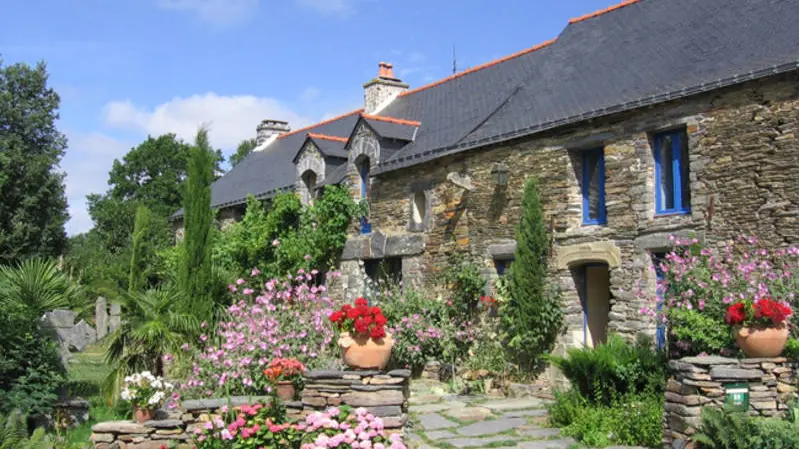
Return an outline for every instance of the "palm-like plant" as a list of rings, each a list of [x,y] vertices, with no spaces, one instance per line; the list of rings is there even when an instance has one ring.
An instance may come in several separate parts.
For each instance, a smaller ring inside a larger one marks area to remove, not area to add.
[[[163,355],[179,353],[181,345],[196,336],[200,327],[199,321],[194,315],[183,312],[182,304],[183,298],[178,290],[170,286],[166,286],[144,292],[133,292],[124,296],[122,301],[123,321],[119,329],[109,334],[106,348],[105,359],[108,364],[115,367],[106,380],[106,393],[117,393],[125,375],[134,372],[148,370],[159,376],[164,374]]]
[[[43,428],[37,428],[32,435],[28,436],[26,418],[18,411],[14,411],[7,416],[0,416],[0,449],[46,449],[53,448]]]
[[[11,303],[23,304],[39,316],[46,311],[61,308],[74,308],[81,297],[79,287],[64,273],[60,271],[55,261],[34,258],[27,260],[16,266],[0,266],[0,306],[6,306]]]

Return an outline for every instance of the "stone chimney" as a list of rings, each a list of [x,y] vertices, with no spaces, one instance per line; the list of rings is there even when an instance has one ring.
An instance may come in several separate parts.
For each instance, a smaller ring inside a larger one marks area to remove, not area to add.
[[[364,84],[364,112],[367,114],[372,114],[378,111],[389,101],[410,87],[394,76],[393,65],[385,62],[380,62],[379,67],[378,76],[370,81]]]
[[[257,127],[256,145],[260,146],[271,138],[276,137],[282,134],[289,132],[291,129],[287,121],[264,119]]]

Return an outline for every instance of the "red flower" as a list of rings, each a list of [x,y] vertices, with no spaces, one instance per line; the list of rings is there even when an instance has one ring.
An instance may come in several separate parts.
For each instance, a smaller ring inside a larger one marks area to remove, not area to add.
[[[370,332],[370,337],[376,339],[383,338],[385,335],[385,330],[383,326],[374,326]]]
[[[496,299],[490,296],[481,296],[480,299],[480,301],[486,304],[489,304],[496,303]]]
[[[385,316],[381,313],[375,316],[374,321],[375,325],[379,326],[383,326],[387,324],[387,320]]]
[[[336,311],[330,315],[330,321],[336,323],[340,322],[344,317],[344,314],[340,311]]]
[[[352,319],[356,319],[361,316],[361,309],[357,308],[352,308],[348,310],[347,314],[347,318]]]
[[[746,316],[746,306],[744,302],[740,302],[730,306],[727,311],[725,321],[728,325],[736,325],[740,324],[745,320]]]
[[[360,317],[359,318],[355,320],[354,328],[357,333],[363,334],[367,333],[369,329],[369,324],[367,324],[364,318]]]
[[[768,319],[775,325],[779,325],[785,321],[792,313],[791,308],[782,303],[775,301],[770,298],[763,298],[756,300],[754,305],[755,309],[755,318],[763,318]]]
[[[355,300],[355,306],[358,307],[366,307],[368,306],[368,302],[365,298],[361,297],[360,297]]]

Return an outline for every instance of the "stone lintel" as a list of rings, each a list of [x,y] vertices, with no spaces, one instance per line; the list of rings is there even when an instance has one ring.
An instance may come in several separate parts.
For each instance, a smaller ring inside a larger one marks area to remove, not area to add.
[[[621,258],[620,251],[613,241],[598,241],[557,247],[555,257],[555,267],[562,270],[588,263],[607,263],[610,268],[616,268],[620,266],[621,262]]]
[[[517,244],[514,240],[510,242],[490,245],[487,247],[487,251],[491,258],[497,260],[506,260],[514,258]]]
[[[637,250],[645,251],[646,250],[652,251],[663,250],[668,250],[674,247],[674,241],[670,240],[670,236],[674,236],[681,240],[688,240],[696,237],[700,242],[704,241],[704,231],[682,230],[668,232],[661,232],[650,234],[640,236],[634,239],[634,243]]]
[[[372,235],[349,238],[346,242],[341,256],[342,260],[377,259],[386,257],[409,256],[422,254],[424,250],[424,240],[422,235],[418,234],[406,234],[386,236],[378,231],[371,234]]]

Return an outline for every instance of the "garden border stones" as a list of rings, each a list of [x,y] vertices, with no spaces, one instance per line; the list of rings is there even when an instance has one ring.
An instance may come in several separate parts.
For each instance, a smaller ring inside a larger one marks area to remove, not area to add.
[[[713,356],[700,356],[671,360],[668,364],[670,375],[665,392],[664,415],[664,442],[667,447],[675,449],[689,449],[695,447],[690,438],[700,423],[701,411],[703,407],[723,407],[726,398],[725,388],[732,384],[745,383],[749,385],[749,414],[755,416],[780,416],[788,409],[785,401],[796,389],[795,385],[799,374],[796,361],[789,361],[785,358],[735,359]]]

